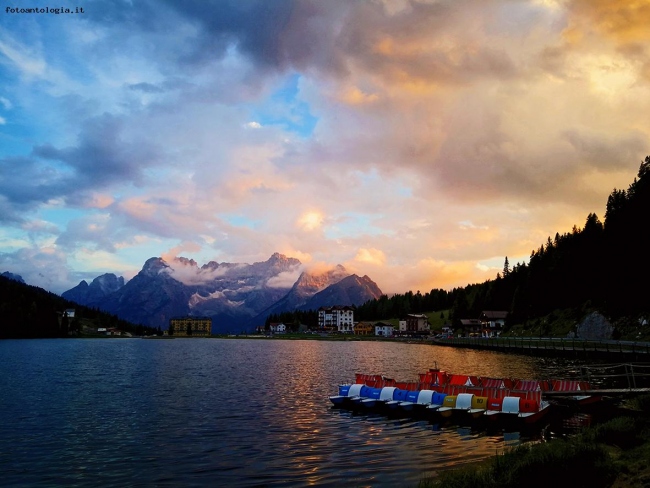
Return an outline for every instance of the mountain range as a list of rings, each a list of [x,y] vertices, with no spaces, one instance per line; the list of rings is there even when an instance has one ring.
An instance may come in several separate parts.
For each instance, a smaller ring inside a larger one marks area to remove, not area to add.
[[[275,253],[267,261],[250,264],[240,263],[219,263],[212,261],[200,267],[194,260],[180,257],[167,261],[159,257],[150,258],[136,276],[128,282],[112,273],[105,274],[96,278],[89,284],[85,281],[62,294],[64,298],[114,314],[133,323],[166,329],[170,318],[182,316],[212,317],[213,321],[213,333],[224,333],[249,331],[263,324],[268,314],[296,310],[316,310],[322,306],[343,305],[359,305],[382,295],[381,289],[368,277],[349,274],[342,265],[319,272],[303,270],[303,265],[299,260]]]

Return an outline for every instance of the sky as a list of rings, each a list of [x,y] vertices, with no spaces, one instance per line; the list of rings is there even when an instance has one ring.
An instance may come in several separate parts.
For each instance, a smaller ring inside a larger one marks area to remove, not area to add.
[[[203,264],[209,261],[251,263],[267,260],[275,251],[300,260],[306,269],[341,264],[350,272],[370,276],[386,294],[453,288],[494,278],[508,256],[511,265],[524,261],[549,237],[582,226],[591,211],[603,219],[607,197],[614,188],[628,188],[650,147],[650,3],[646,0],[82,0],[57,2],[57,7],[81,13],[27,13],[20,9],[53,7],[48,0],[17,0],[0,12],[0,270],[20,274],[26,282],[59,293],[108,271],[131,279],[151,256],[184,256]]]

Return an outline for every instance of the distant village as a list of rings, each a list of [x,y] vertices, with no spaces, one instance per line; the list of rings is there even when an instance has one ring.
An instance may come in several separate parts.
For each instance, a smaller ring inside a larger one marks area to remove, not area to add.
[[[333,306],[318,308],[318,330],[312,331],[305,325],[300,325],[298,332],[306,333],[313,332],[324,334],[346,334],[360,336],[395,337],[420,337],[453,338],[454,334],[465,337],[498,337],[502,332],[508,313],[504,311],[483,311],[478,318],[464,319],[460,320],[460,326],[453,329],[450,324],[444,325],[438,330],[433,330],[427,316],[423,314],[408,314],[400,319],[397,326],[383,321],[372,322],[366,321],[354,322],[354,308],[349,306]],[[261,334],[286,334],[289,329],[288,325],[283,323],[270,323],[268,328],[263,326],[257,328],[257,332]]]
[[[460,319],[460,327],[452,328],[450,324],[444,325],[438,330],[433,330],[427,316],[423,314],[408,314],[400,319],[397,326],[383,321],[354,321],[354,308],[350,306],[334,306],[318,308],[318,328],[314,330],[303,324],[299,325],[296,332],[305,334],[371,336],[390,338],[426,338],[481,337],[488,338],[500,336],[508,313],[504,311],[483,311],[478,318]],[[207,337],[212,335],[212,319],[208,317],[178,317],[170,319],[168,329],[162,333],[166,336],[185,337]],[[289,333],[291,328],[282,322],[257,327],[255,333],[265,335],[280,335]],[[100,327],[93,331],[86,331],[108,336],[131,336],[131,334],[112,327],[104,328]],[[68,309],[62,314],[69,320],[75,319],[75,309]]]

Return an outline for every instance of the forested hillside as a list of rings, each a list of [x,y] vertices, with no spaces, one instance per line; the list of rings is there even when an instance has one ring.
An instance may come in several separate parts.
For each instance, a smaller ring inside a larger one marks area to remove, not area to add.
[[[104,313],[92,308],[81,306],[40,288],[32,286],[4,277],[0,276],[0,338],[39,338],[66,337],[71,334],[76,335],[80,332],[82,324],[92,324],[96,327],[115,327],[122,331],[138,334],[158,332],[153,329],[140,326],[135,326],[112,315]],[[69,320],[63,314],[66,309],[75,309],[75,318]]]
[[[448,291],[435,289],[425,294],[411,292],[389,298],[385,296],[369,302],[358,308],[355,319],[369,320],[400,316],[404,314],[451,308],[451,316],[456,321],[462,318],[477,318],[482,310],[505,310],[510,312],[509,324],[520,323],[532,318],[544,316],[556,310],[569,308],[599,310],[612,318],[635,317],[650,312],[650,220],[650,155],[641,165],[637,176],[627,189],[614,189],[607,201],[603,222],[594,212],[589,214],[582,228],[576,226],[569,232],[551,237],[537,249],[532,251],[528,264],[518,263],[511,267],[506,257],[503,270],[494,280]]]

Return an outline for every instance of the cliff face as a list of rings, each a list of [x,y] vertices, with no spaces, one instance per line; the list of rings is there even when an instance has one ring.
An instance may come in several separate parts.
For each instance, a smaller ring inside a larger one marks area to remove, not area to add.
[[[80,282],[77,286],[63,293],[62,297],[80,304],[91,306],[99,306],[105,298],[118,290],[124,286],[125,282],[124,278],[111,273],[107,273],[96,278],[92,281],[90,285],[84,280]]]
[[[376,283],[367,276],[360,277],[355,274],[345,278],[313,295],[306,303],[303,308],[309,310],[315,310],[323,306],[344,305],[360,305],[371,299],[377,299],[383,294]]]
[[[272,313],[280,313],[298,309],[309,310],[308,301],[316,294],[346,278],[350,275],[341,264],[335,267],[326,271],[316,272],[311,272],[305,271],[301,273],[298,279],[287,293],[263,312],[264,317],[259,317],[263,321],[265,317]]]
[[[145,264],[142,270],[131,280],[118,290],[106,297],[101,305],[102,309],[131,322],[156,327],[167,328],[169,319],[177,315],[188,315],[189,311],[188,303],[191,289],[171,276],[169,265],[161,258],[150,258]]]

